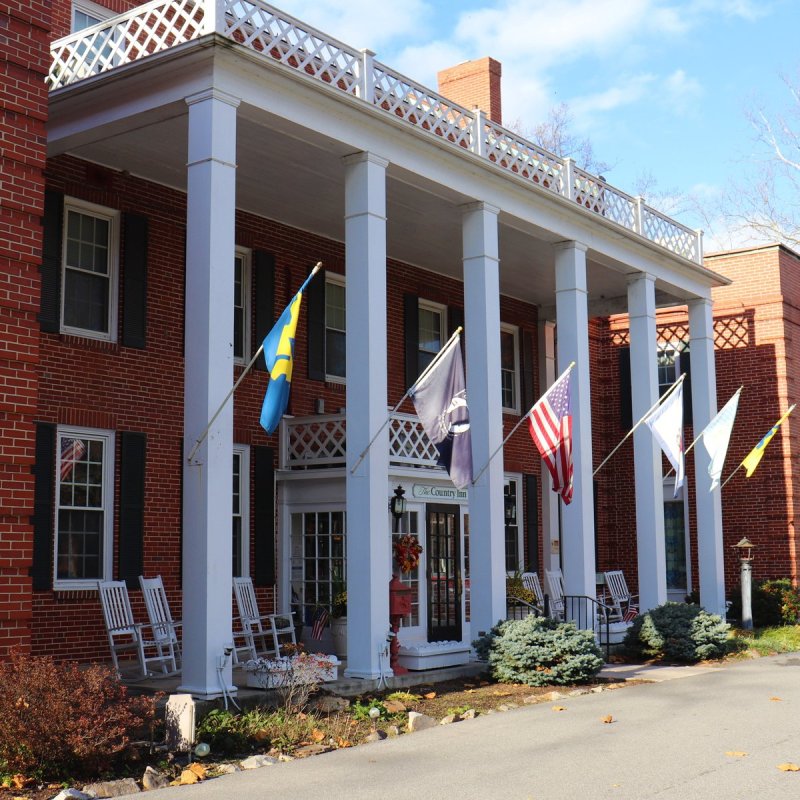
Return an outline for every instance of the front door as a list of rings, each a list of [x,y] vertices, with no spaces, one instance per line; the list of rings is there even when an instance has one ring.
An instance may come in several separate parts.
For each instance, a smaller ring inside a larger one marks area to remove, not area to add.
[[[459,506],[443,505],[426,505],[427,533],[428,631],[428,641],[461,641],[462,635]]]

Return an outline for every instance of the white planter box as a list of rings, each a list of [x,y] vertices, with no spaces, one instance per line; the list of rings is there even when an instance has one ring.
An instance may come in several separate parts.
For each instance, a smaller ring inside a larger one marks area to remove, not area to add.
[[[245,666],[246,685],[251,688],[270,689],[280,688],[286,681],[286,674],[291,667],[293,659],[281,658],[280,659],[264,661],[265,666],[261,669]],[[297,680],[307,683],[320,683],[336,681],[338,677],[338,669],[341,663],[336,656],[324,655],[325,667],[321,663],[316,669],[307,664],[297,676]]]
[[[400,665],[410,670],[421,671],[432,669],[460,665],[468,663],[470,659],[471,647],[468,643],[450,641],[430,643],[411,643],[400,646],[398,661]]]

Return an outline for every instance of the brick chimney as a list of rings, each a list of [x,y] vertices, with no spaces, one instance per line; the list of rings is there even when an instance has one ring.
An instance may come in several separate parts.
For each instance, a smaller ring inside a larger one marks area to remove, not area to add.
[[[441,95],[471,110],[476,107],[484,111],[493,122],[502,124],[501,95],[501,63],[489,57],[465,62],[438,72],[438,90]]]

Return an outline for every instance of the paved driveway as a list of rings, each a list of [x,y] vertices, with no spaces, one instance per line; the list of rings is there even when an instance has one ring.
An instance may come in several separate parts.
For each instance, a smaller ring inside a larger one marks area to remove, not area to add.
[[[552,704],[534,705],[347,750],[227,776],[203,784],[147,793],[148,800],[240,800],[244,798],[350,800],[385,798],[477,798],[506,798],[526,800],[647,800],[775,800],[800,797],[800,773],[778,771],[779,763],[800,763],[800,653],[754,660],[712,670],[690,670],[688,677],[557,701],[566,711],[553,711]],[[616,720],[608,725],[601,720],[609,714]]]

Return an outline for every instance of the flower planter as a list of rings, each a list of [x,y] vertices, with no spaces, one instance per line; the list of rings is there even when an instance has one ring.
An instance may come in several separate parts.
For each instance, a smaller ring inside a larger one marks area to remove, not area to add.
[[[347,617],[339,617],[330,620],[330,627],[335,653],[338,658],[347,658]]]
[[[339,660],[334,656],[325,655],[311,661],[307,658],[298,666],[297,657],[273,659],[260,659],[255,662],[247,662],[244,667],[247,686],[251,688],[270,689],[282,688],[290,679],[298,683],[321,683],[334,681],[338,679]]]

